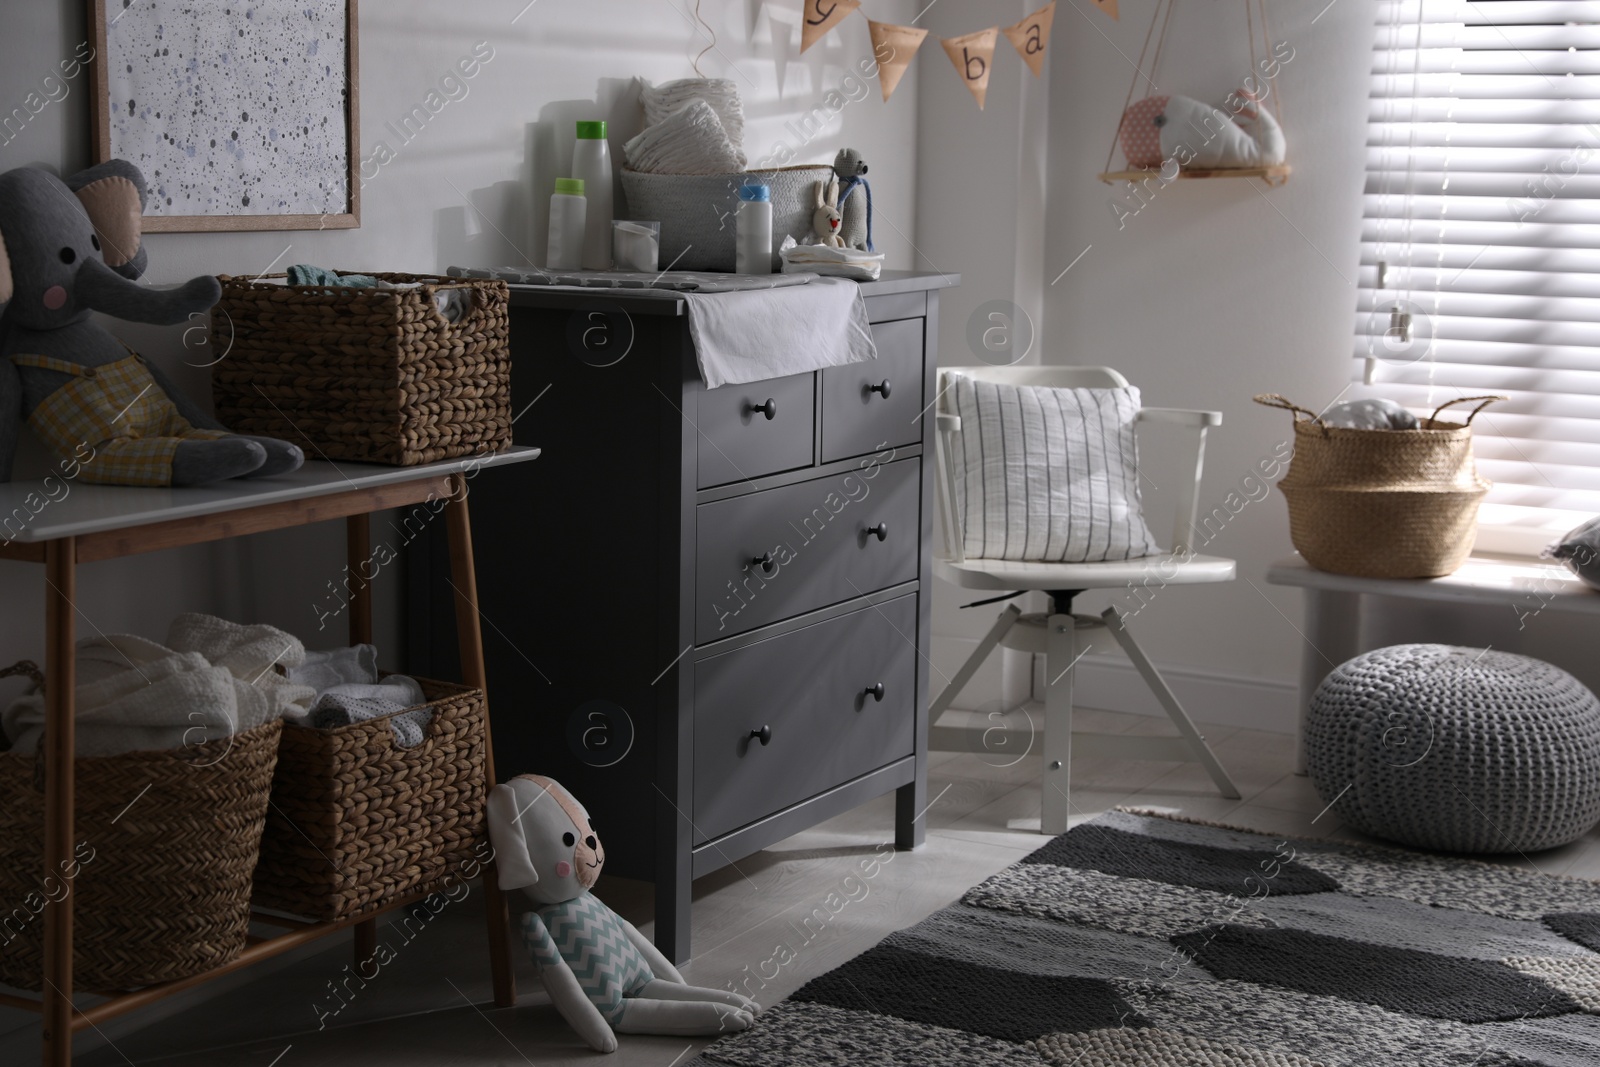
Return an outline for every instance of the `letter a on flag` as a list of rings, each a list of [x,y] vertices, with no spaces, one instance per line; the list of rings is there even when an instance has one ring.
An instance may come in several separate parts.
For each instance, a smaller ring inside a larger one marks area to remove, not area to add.
[[[985,30],[948,39],[940,40],[951,61],[983,110],[996,46],[1000,30],[997,26]]]
[[[1050,35],[1057,0],[1052,0],[1045,7],[1027,16],[1017,24],[1004,29],[1004,33],[1025,61],[1035,76],[1040,75]]]
[[[803,14],[801,53],[803,53],[823,37],[860,6],[860,0],[805,0]]]

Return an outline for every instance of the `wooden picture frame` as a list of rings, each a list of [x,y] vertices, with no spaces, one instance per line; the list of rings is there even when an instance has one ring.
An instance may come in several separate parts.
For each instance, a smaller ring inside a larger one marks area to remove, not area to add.
[[[276,171],[266,168],[253,181],[256,191],[269,176],[288,183],[296,178],[305,183],[305,189],[267,191],[291,206],[278,213],[263,211],[231,213],[220,209],[190,214],[163,213],[167,198],[156,199],[163,182],[149,162],[161,163],[163,150],[174,161],[181,150],[187,159],[210,156],[207,168],[215,164],[216,140],[185,145],[152,122],[147,128],[146,144],[155,146],[132,159],[144,172],[152,194],[143,219],[143,232],[194,232],[347,229],[360,226],[360,144],[359,127],[358,0],[342,0],[344,43],[342,146],[345,158],[342,166],[327,160],[322,178],[295,171],[292,163]],[[127,82],[113,77],[111,63],[119,62],[131,77],[135,58],[151,59],[149,51],[136,56],[112,50],[117,43],[111,32],[124,13],[133,14],[139,7],[114,0],[88,0],[90,26],[95,53],[90,65],[91,115],[94,161],[102,162],[128,150],[113,128],[122,102],[112,103],[111,93]],[[323,211],[306,211],[310,182],[318,181],[319,187],[335,180],[343,182],[344,196]],[[201,194],[215,198],[238,196],[241,207],[248,205],[252,180],[225,169],[219,176],[237,181]],[[153,78],[194,77],[198,57],[179,54],[160,71],[144,75]],[[196,4],[198,19],[245,19],[246,5],[236,5],[228,16],[218,7]],[[221,127],[246,125],[254,134],[260,130],[247,119],[218,116],[199,116],[198,122],[212,117]],[[279,5],[289,9],[293,0],[267,0],[257,8]],[[247,157],[223,150],[222,154],[239,163]],[[266,149],[277,139],[277,128],[271,128]],[[294,1],[293,11],[303,12],[307,5]],[[130,99],[126,114],[135,115],[135,106]],[[166,60],[168,49],[165,45],[157,58]],[[170,23],[173,12],[166,10],[162,19]],[[298,137],[290,130],[285,141]],[[182,173],[183,162],[178,160],[178,173]],[[308,124],[304,136],[311,136]]]

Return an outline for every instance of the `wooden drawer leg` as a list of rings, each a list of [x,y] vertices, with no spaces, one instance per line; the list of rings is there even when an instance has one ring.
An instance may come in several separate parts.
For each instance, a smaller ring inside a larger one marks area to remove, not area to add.
[[[453,491],[446,508],[450,556],[451,581],[454,591],[460,660],[464,683],[484,690],[487,711],[487,689],[467,494],[468,486],[465,476],[457,475],[452,479]],[[484,868],[483,881],[487,918],[487,934],[495,1004],[500,1007],[511,1007],[516,1001],[515,976],[510,951],[508,914],[505,898],[498,885],[496,866],[492,862]],[[485,765],[486,788],[495,785],[492,736],[486,714],[485,729],[486,756]]]
[[[73,850],[75,790],[75,539],[66,537],[46,544],[46,689],[45,774],[46,778],[44,858],[47,876],[57,877],[69,868]],[[44,1067],[70,1067],[72,1059],[73,927],[74,893],[44,908],[43,1003],[42,1031]]]

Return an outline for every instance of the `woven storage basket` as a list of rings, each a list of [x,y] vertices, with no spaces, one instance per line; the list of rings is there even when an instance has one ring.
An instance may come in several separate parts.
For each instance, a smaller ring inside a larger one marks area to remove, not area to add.
[[[769,186],[772,208],[773,272],[782,272],[779,249],[786,234],[804,242],[812,233],[815,182],[835,177],[831,166],[810,165],[755,172],[700,176],[652,174],[624,168],[620,173],[630,219],[661,222],[659,267],[664,270],[734,271],[736,265],[735,218],[739,205],[738,188],[750,181]]]
[[[1288,502],[1292,544],[1312,567],[1333,573],[1374,578],[1422,578],[1446,575],[1458,568],[1472,549],[1479,503],[1491,485],[1477,474],[1472,451],[1470,421],[1489,403],[1505,397],[1461,397],[1442,405],[1415,430],[1364,430],[1324,426],[1319,416],[1272,393],[1255,396],[1255,402],[1294,411],[1295,448],[1288,472],[1277,484]],[[1478,405],[1463,424],[1441,422],[1438,417],[1447,406],[1476,401]]]
[[[390,273],[376,276],[392,282],[422,282],[414,289],[291,286],[223,275],[222,297],[212,315],[212,343],[221,357],[213,367],[213,392],[217,417],[234,432],[279,437],[301,445],[309,458],[374,462],[405,466],[504,450],[511,444],[508,290],[504,281]],[[473,291],[473,306],[458,322],[448,322],[433,303],[436,290],[462,287]]]
[[[485,701],[481,690],[418,678],[434,714],[420,746],[398,748],[386,716],[328,730],[285,724],[255,885],[255,903],[318,920],[341,919],[406,894],[429,891],[470,859],[485,836],[487,734]]]
[[[248,932],[251,887],[276,760],[281,723],[275,721],[242,734],[176,750],[135,752],[106,757],[79,757],[75,762],[75,863],[65,871],[45,872],[43,762],[42,754],[0,753],[0,899],[4,904],[0,982],[37,992],[42,986],[44,911],[68,893],[73,903],[75,988],[86,991],[115,991],[188,977],[228,963],[244,949]]]

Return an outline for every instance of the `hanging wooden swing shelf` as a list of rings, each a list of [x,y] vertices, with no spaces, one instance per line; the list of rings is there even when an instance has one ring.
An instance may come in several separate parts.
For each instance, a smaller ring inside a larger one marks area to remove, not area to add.
[[[1170,180],[1225,178],[1261,178],[1271,186],[1278,186],[1285,183],[1293,170],[1289,164],[1277,164],[1271,166],[1236,168],[1180,168],[1176,177]],[[1138,168],[1126,170],[1101,172],[1098,178],[1108,184],[1118,181],[1135,183],[1151,179],[1161,180],[1161,168]]]

